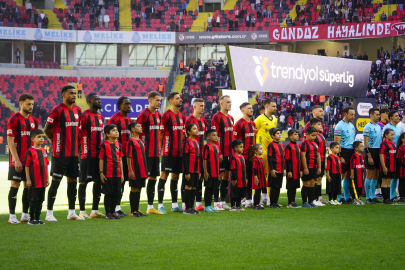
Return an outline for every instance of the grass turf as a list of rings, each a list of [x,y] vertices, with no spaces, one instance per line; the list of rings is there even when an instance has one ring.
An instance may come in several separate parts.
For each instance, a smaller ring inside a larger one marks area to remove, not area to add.
[[[0,245],[0,269],[76,269],[116,268],[125,269],[135,268],[150,269],[332,269],[402,269],[405,265],[402,249],[404,238],[404,205],[325,206],[321,208],[281,209],[249,210],[245,212],[202,213],[198,215],[184,215],[180,213],[171,213],[140,218],[127,217],[121,220],[96,219],[83,221],[74,221],[66,220],[68,204],[60,203],[54,215],[59,221],[54,223],[48,222],[43,226],[30,226],[26,224],[12,225],[7,223],[8,214],[6,214],[8,185],[3,173],[1,177],[1,200],[3,212],[0,216],[0,231],[2,235]],[[58,200],[66,200],[65,188],[59,191]],[[123,202],[123,212],[129,212],[128,202]],[[140,208],[146,213],[146,202],[142,201]],[[286,205],[286,199],[280,198],[280,204]],[[86,205],[88,214],[92,208],[90,203]],[[171,205],[168,201],[164,204],[167,211]],[[16,207],[19,212],[21,204],[20,199]],[[46,206],[41,214],[44,221]]]

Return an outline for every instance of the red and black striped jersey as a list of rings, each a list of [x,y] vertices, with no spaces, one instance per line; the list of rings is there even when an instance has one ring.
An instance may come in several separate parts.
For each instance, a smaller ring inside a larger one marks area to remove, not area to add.
[[[301,166],[300,157],[300,149],[297,143],[295,142],[289,142],[285,148],[284,152],[286,172],[291,172],[292,174],[292,178],[290,179],[299,179],[300,177],[300,164]]]
[[[148,170],[144,144],[142,140],[140,139],[135,139],[131,137],[130,136],[128,143],[126,156],[131,159],[131,161],[130,165],[135,176],[136,177],[132,180],[139,180],[148,177]]]
[[[17,154],[20,162],[23,163],[27,151],[32,145],[32,141],[30,137],[30,132],[33,130],[38,128],[38,122],[35,118],[30,115],[26,118],[20,114],[20,112],[15,113],[9,120],[7,124],[7,136],[14,137],[14,144],[16,148]],[[9,160],[9,166],[14,168],[15,164],[15,160],[10,151]]]
[[[243,141],[244,145],[244,156],[247,160],[249,151],[249,147],[253,145],[255,141],[255,125],[254,121],[250,120],[249,122],[242,118],[235,123],[234,130],[234,137],[235,139]]]
[[[49,162],[47,153],[44,148],[38,148],[30,147],[27,151],[23,163],[24,167],[29,167],[29,173],[32,184],[32,187],[37,188],[46,187],[47,185],[48,168]]]
[[[317,167],[317,157],[318,147],[315,142],[309,142],[308,140],[305,140],[301,143],[300,148],[301,152],[305,152],[306,160],[307,165],[308,169],[316,169]]]
[[[209,143],[208,143],[204,146],[203,155],[203,159],[208,161],[207,162],[207,171],[211,178],[212,177],[219,177],[219,163],[220,153],[219,148],[217,145],[213,145]]]
[[[327,161],[326,170],[330,171],[330,174],[341,174],[342,169],[342,165],[341,162],[340,157],[336,156],[332,154],[330,154],[327,159]]]
[[[316,138],[314,142],[316,143],[318,147],[318,151],[320,155],[321,159],[321,165],[323,162],[323,164],[325,163],[326,155],[326,140],[322,134],[323,133],[317,133],[317,134]]]
[[[237,180],[237,186],[240,187],[246,187],[247,183],[246,182],[247,178],[246,177],[246,171],[245,160],[243,156],[244,155],[239,155],[233,154],[231,158],[230,157],[230,162],[231,180]]]
[[[306,139],[306,129],[310,126],[310,122],[308,121],[304,127],[303,134],[303,138]],[[322,129],[325,130],[325,126],[326,127],[324,123],[322,123]]]
[[[385,165],[387,168],[389,173],[390,172],[396,172],[396,158],[395,160],[396,154],[396,147],[394,142],[393,141],[389,141],[385,140],[381,143],[380,150],[380,154],[383,154],[384,158]],[[380,168],[382,172],[382,164],[380,164]]]
[[[100,152],[102,141],[102,135],[104,123],[104,117],[98,112],[95,114],[89,110],[83,111],[80,121],[80,135],[81,155],[81,159],[85,159],[88,157],[97,158]]]
[[[217,131],[218,139],[218,144],[220,147],[220,154],[224,156],[224,157],[228,157],[232,156],[233,151],[232,146],[232,141],[234,140],[233,131],[234,124],[234,120],[232,116],[228,114],[227,116],[222,113],[220,111],[213,115],[211,122],[211,128],[216,130]]]
[[[364,159],[363,155],[355,153],[354,153],[351,158],[350,165],[350,169],[353,169],[354,171],[354,181],[357,181],[357,185],[358,187],[362,187],[363,185],[363,180],[365,168],[364,163]]]
[[[284,171],[285,162],[284,157],[284,149],[283,145],[279,142],[274,142],[274,141],[269,144],[267,153],[268,155],[268,163],[270,170],[276,170],[277,173],[283,173]]]
[[[183,143],[182,150],[183,148],[183,153],[182,157],[183,163],[183,174],[198,173],[200,173],[200,153],[199,144],[197,140],[196,139],[192,140],[190,138],[186,138]]]
[[[402,144],[398,147],[396,155],[397,165],[398,178],[403,179],[405,178],[405,145]]]
[[[161,115],[157,110],[153,113],[148,109],[150,108],[146,108],[141,111],[136,121],[141,124],[143,133],[141,137],[145,145],[146,153],[147,157],[159,157],[160,153],[159,144],[159,133],[161,129],[161,123],[162,119]]]
[[[254,189],[258,189],[262,188],[267,187],[266,180],[266,175],[265,168],[264,159],[258,156],[255,156],[253,159],[253,163],[252,168],[253,172],[252,177],[252,188]],[[258,185],[255,185],[255,177],[256,175],[259,181]]]
[[[207,122],[204,118],[200,117],[200,119],[198,119],[193,115],[191,115],[187,118],[185,127],[186,126],[190,124],[194,124],[197,126],[199,135],[198,134],[195,138],[199,143],[200,149],[202,150],[204,146],[204,139],[205,133],[207,129]]]
[[[121,169],[120,158],[124,156],[121,145],[117,140],[115,143],[111,143],[107,141],[103,141],[105,142],[101,145],[101,150],[99,155],[99,159],[103,159],[104,163],[103,166],[103,172],[105,176],[105,177],[109,178],[116,177],[121,177]]]
[[[75,157],[79,155],[79,141],[81,110],[79,107],[74,104],[70,110],[64,103],[62,103],[55,107],[48,116],[47,123],[53,126],[52,151],[53,151],[52,155],[55,157]]]
[[[171,110],[167,110],[162,116],[162,131],[164,131],[162,156],[178,157],[182,157],[182,139],[185,132],[185,127],[186,119],[184,115],[180,112],[176,114]]]
[[[127,116],[123,116],[120,112],[116,112],[108,121],[107,124],[112,124],[116,125],[118,130],[119,134],[118,142],[122,145],[122,151],[124,155],[127,153],[127,149],[126,149],[130,135],[130,130],[128,130],[128,125],[132,122],[131,118]]]

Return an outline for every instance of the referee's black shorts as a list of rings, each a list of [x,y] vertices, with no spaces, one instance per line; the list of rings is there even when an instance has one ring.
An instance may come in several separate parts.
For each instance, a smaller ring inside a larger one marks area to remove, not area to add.
[[[346,163],[341,163],[342,167],[342,174],[343,174],[349,171],[350,173],[350,162],[351,158],[354,153],[354,149],[351,149],[341,148],[341,152],[340,154],[341,158],[344,158],[345,162]]]
[[[379,153],[380,148],[369,148],[370,153],[373,160],[373,165],[370,165],[368,159],[368,155],[366,154],[364,158],[365,159],[365,163],[366,169],[372,170],[377,169],[379,169],[380,162]]]

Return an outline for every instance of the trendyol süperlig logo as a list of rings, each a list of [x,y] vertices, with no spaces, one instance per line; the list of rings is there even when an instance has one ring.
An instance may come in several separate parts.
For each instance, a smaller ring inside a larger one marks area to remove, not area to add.
[[[253,55],[254,62],[255,60],[256,66],[255,73],[258,80],[262,87],[267,78],[268,74],[268,70],[266,64],[268,60],[268,57],[263,57],[265,58],[254,56]],[[263,74],[261,74],[261,70],[263,69]]]

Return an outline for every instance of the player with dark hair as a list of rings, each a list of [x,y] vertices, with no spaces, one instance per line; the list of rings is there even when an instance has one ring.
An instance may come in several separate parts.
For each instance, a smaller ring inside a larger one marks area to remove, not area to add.
[[[381,128],[382,131],[383,129],[389,122],[388,113],[391,111],[385,108],[382,109],[380,109],[380,121],[377,123]],[[383,135],[383,130],[382,133],[381,135]]]
[[[186,126],[192,123],[196,125],[198,129],[198,134],[195,138],[199,143],[199,148],[202,154],[204,147],[204,140],[205,134],[207,127],[207,121],[201,116],[204,112],[204,99],[196,98],[193,102],[193,113],[187,118],[186,122]],[[204,211],[204,208],[201,203],[202,199],[202,195],[203,173],[203,156],[204,155],[200,154],[200,167],[201,177],[197,184],[196,195],[196,206],[195,210],[200,211]]]
[[[231,207],[230,211],[247,211],[241,205],[241,200],[244,195],[245,197],[247,182],[247,178],[246,171],[245,160],[243,155],[244,149],[243,141],[239,140],[234,140],[231,144],[232,148],[234,152],[230,159],[231,183]]]
[[[218,179],[219,175],[219,164],[220,152],[217,143],[218,138],[216,130],[211,129],[206,132],[207,143],[204,147],[203,154],[203,159],[204,181],[205,191],[204,195],[205,205],[205,212],[219,212],[216,210],[212,207],[212,197],[214,193],[214,190],[219,188],[219,183]],[[219,193],[215,193],[216,197],[214,195],[214,202],[219,202]]]
[[[270,193],[270,208],[274,208],[278,209],[282,208],[278,203],[279,196],[280,194],[280,190],[282,186],[283,178],[285,174],[284,148],[282,143],[280,143],[282,130],[278,128],[273,128],[270,130],[270,134],[273,140],[269,145],[267,153],[268,153],[268,160],[270,171],[268,178],[268,186],[271,188]]]
[[[228,113],[231,109],[232,103],[230,96],[224,95],[219,99],[221,110],[215,114],[212,118],[211,124],[211,128],[216,130],[218,135],[218,142],[220,149],[220,175],[219,180],[221,184],[220,191],[220,203],[214,203],[214,210],[221,210],[222,208],[226,210],[230,210],[230,207],[226,203],[225,199],[228,191],[230,160],[231,155],[232,157],[232,142],[234,139],[234,135],[233,131],[234,127],[234,121],[233,117]],[[216,191],[214,189],[214,194]]]
[[[398,187],[398,191],[400,196],[400,202],[405,202],[405,133],[402,133],[398,141],[397,153],[396,157],[397,165],[397,175],[399,179]]]
[[[302,173],[301,170],[300,150],[299,146],[297,142],[299,138],[299,132],[293,128],[288,131],[288,137],[290,141],[285,148],[284,152],[287,181],[286,185],[288,201],[288,205],[287,208],[301,208],[295,201],[296,195],[296,191],[300,186],[300,178]]]
[[[364,150],[364,146],[362,142],[360,141],[355,141],[353,145],[355,152],[352,156],[350,163],[351,174],[350,177],[353,181],[355,186],[355,191],[353,189],[353,185],[350,185],[350,187],[352,195],[352,203],[356,205],[362,205],[364,204],[359,197],[357,200],[355,197],[355,192],[358,194],[361,194],[363,186],[364,169],[365,169],[364,163],[364,159],[362,153]]]
[[[338,194],[341,194],[341,163],[340,158],[338,155],[340,151],[340,145],[336,142],[332,142],[330,145],[330,149],[331,153],[329,155],[327,159],[327,164],[326,168],[327,176],[327,180],[329,183],[326,190],[330,197],[329,201],[331,205],[341,205],[341,202],[338,202],[337,199]]]
[[[32,143],[30,136],[31,131],[38,128],[38,123],[36,119],[31,116],[34,104],[34,97],[30,94],[22,94],[19,98],[20,111],[13,115],[9,120],[7,124],[7,141],[9,149],[9,165],[8,180],[10,180],[11,186],[8,196],[9,212],[9,218],[8,223],[13,224],[19,224],[20,222],[17,218],[15,212],[18,190],[20,185],[23,181],[22,210],[21,222],[28,222],[29,220],[28,212],[29,208],[29,204],[28,189],[26,185],[26,175],[22,164],[27,151],[31,147]]]
[[[315,127],[318,132],[315,141],[318,147],[318,151],[320,155],[321,159],[321,172],[317,177],[315,185],[315,199],[313,203],[318,206],[324,206],[328,203],[322,198],[322,179],[325,172],[326,152],[326,140],[322,134],[322,129],[323,131],[321,119],[316,118],[314,118],[310,120],[310,126],[311,126]]]
[[[160,154],[159,143],[159,134],[161,127],[161,115],[158,110],[160,108],[162,96],[157,92],[153,91],[148,94],[148,98],[149,106],[141,111],[137,119],[137,121],[142,127],[143,132],[141,136],[145,146],[146,152],[146,157],[148,166],[148,182],[146,188],[147,197],[148,199],[147,214],[164,214],[159,211],[155,209],[153,205],[156,187],[156,179],[160,174],[160,170],[159,166],[160,162],[159,158]]]
[[[250,147],[249,152],[249,159],[252,160],[252,189],[257,190],[254,195],[253,202],[253,209],[257,210],[261,210],[265,209],[260,205],[260,189],[267,187],[265,171],[264,162],[263,158],[261,157],[263,153],[263,148],[261,144],[255,144]]]
[[[46,221],[57,221],[53,214],[53,208],[59,186],[63,176],[66,176],[68,184],[67,190],[69,206],[69,210],[67,219],[72,220],[85,220],[75,214],[75,204],[77,192],[77,178],[80,174],[79,157],[79,144],[81,109],[75,104],[76,98],[76,89],[70,85],[62,87],[61,94],[64,102],[55,107],[51,112],[48,117],[44,132],[52,144],[52,156],[51,171],[52,181],[48,193],[48,209],[46,217]]]
[[[312,107],[311,111],[314,119],[318,119],[322,121],[323,117],[323,112],[324,114],[323,107],[319,105],[316,105]],[[304,137],[305,139],[306,133],[306,129],[310,126],[311,126],[310,122],[308,121],[304,127],[304,132],[303,130]],[[322,130],[320,132],[322,133],[324,126],[322,122]]]
[[[116,203],[115,212],[121,217],[129,215],[123,212],[120,205],[125,186],[125,182],[128,181],[128,167],[126,155],[127,151],[126,146],[127,148],[128,141],[130,137],[130,131],[128,130],[128,126],[132,120],[128,115],[131,111],[131,100],[127,97],[120,97],[117,102],[117,108],[119,111],[112,116],[108,121],[107,124],[113,124],[117,126],[119,134],[118,142],[120,143],[122,148],[122,152],[124,156],[122,159],[123,173],[124,181],[121,188],[121,196],[116,196]]]
[[[252,161],[254,161],[249,159],[249,150],[250,146],[254,145],[255,141],[255,123],[251,119],[253,116],[253,109],[251,104],[247,102],[240,105],[240,109],[242,113],[242,118],[238,120],[235,124],[234,131],[234,136],[236,140],[241,140],[244,144],[244,151],[243,155],[245,159],[246,169],[247,176],[248,182],[246,190],[246,202],[245,207],[252,207]]]
[[[89,109],[83,112],[80,121],[80,143],[81,147],[80,170],[80,182],[78,194],[80,209],[79,217],[86,219],[93,218],[101,218],[106,217],[99,210],[99,204],[101,193],[101,183],[98,171],[98,157],[100,152],[102,141],[102,135],[104,123],[104,118],[99,111],[102,107],[100,97],[95,93],[91,93],[86,96],[86,101],[89,107]],[[92,210],[90,216],[86,213],[85,207],[86,195],[86,187],[89,182],[93,182],[93,201]]]
[[[170,188],[172,200],[172,205],[171,212],[183,212],[184,210],[178,206],[177,198],[178,196],[178,185],[179,175],[182,171],[182,141],[185,135],[185,127],[186,119],[184,115],[179,111],[182,104],[182,100],[179,94],[175,92],[170,93],[168,96],[168,100],[171,106],[172,107],[162,115],[162,122],[159,140],[160,145],[160,149],[162,149],[162,159],[160,179],[158,185],[158,210],[165,214],[167,213],[163,207],[164,189],[169,173],[171,173],[171,179]]]
[[[396,153],[396,146],[394,142],[395,133],[393,129],[388,128],[384,128],[384,139],[381,144],[380,151],[380,171],[382,182],[381,188],[384,201],[382,202],[385,204],[396,204],[391,198],[390,189],[392,180],[397,178],[396,169],[396,159],[395,161]]]

